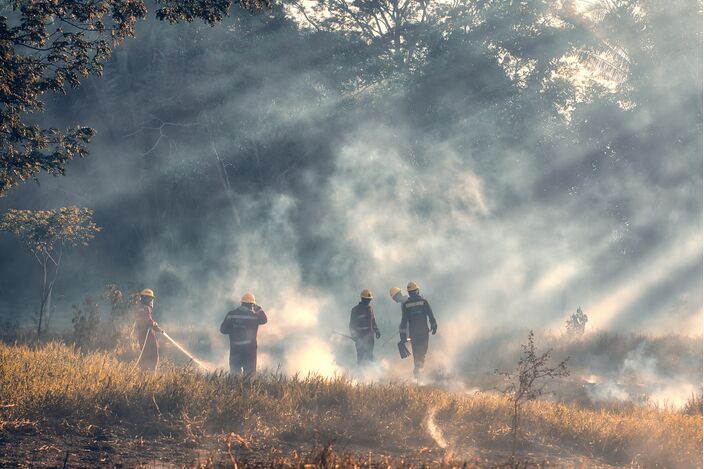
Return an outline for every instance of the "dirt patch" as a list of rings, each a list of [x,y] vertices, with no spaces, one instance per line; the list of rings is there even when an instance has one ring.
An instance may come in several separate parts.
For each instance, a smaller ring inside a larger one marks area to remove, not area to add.
[[[0,435],[0,467],[35,468],[215,468],[232,468],[235,460],[239,467],[382,467],[431,467],[502,468],[516,467],[525,468],[561,467],[578,468],[608,468],[617,467],[580,457],[567,457],[563,455],[537,452],[524,454],[518,463],[510,464],[510,454],[494,449],[466,448],[455,453],[438,448],[395,448],[390,450],[332,443],[324,444],[312,442],[307,446],[295,446],[283,440],[249,441],[237,435],[210,435],[196,439],[187,439],[165,435],[147,438],[122,431],[102,430],[91,435],[45,431],[24,421],[21,425],[5,425]]]

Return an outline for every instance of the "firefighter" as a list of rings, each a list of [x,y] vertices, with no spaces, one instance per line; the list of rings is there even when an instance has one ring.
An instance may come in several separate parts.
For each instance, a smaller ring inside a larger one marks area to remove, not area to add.
[[[159,359],[159,346],[156,334],[162,330],[153,319],[152,315],[155,297],[153,290],[147,288],[140,292],[140,299],[139,303],[135,309],[135,327],[140,353],[137,364],[143,369],[153,371],[157,370]]]
[[[229,361],[230,373],[237,374],[243,373],[247,375],[256,373],[257,353],[257,333],[260,325],[266,324],[268,320],[266,314],[260,306],[256,304],[255,296],[251,293],[245,293],[241,300],[241,305],[227,314],[220,327],[220,333],[229,335],[230,347],[230,356]]]
[[[376,323],[373,308],[370,304],[373,298],[371,291],[365,288],[360,295],[360,302],[352,308],[350,314],[349,331],[355,343],[358,365],[373,361],[373,353],[375,338],[379,339],[381,335]]]
[[[419,378],[422,372],[428,347],[429,337],[429,329],[434,336],[437,331],[437,324],[431,308],[429,302],[420,295],[418,285],[412,281],[407,286],[407,290],[410,296],[402,303],[402,318],[399,330],[401,343],[405,343],[410,335],[412,352],[414,361],[414,377]],[[430,323],[430,330],[428,326],[428,320]]]

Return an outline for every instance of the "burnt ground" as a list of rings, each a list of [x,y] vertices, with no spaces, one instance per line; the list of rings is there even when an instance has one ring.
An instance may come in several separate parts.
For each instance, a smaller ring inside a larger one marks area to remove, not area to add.
[[[128,434],[125,430],[100,430],[93,427],[77,432],[68,427],[62,431],[51,431],[29,422],[16,422],[11,425],[6,424],[0,432],[0,468],[39,468],[232,468],[235,460],[239,467],[305,467],[370,465],[374,467],[410,467],[523,468],[612,468],[617,467],[584,456],[571,456],[558,448],[549,447],[524,449],[517,463],[510,464],[510,450],[495,448],[458,448],[456,454],[438,447],[392,448],[365,448],[347,444],[311,442],[307,445],[295,445],[282,440],[269,438],[263,441],[249,441],[237,435],[210,435],[188,438],[165,435],[146,437]]]

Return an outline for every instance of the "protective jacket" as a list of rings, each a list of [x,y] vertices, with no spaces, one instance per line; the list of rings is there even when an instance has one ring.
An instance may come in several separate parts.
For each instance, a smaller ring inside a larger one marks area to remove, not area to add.
[[[138,363],[141,368],[149,370],[154,370],[157,368],[159,359],[159,348],[155,330],[157,326],[152,317],[153,308],[149,305],[140,303],[135,307],[135,331],[140,349],[141,354]]]
[[[437,324],[432,309],[428,301],[418,294],[411,294],[407,300],[402,305],[402,318],[399,330],[400,334],[410,336],[413,341],[416,338],[428,337],[429,328],[428,321],[430,322],[430,327],[436,330]]]
[[[408,335],[411,339],[411,345],[414,363],[414,376],[419,377],[423,369],[426,355],[428,350],[429,334],[428,320],[433,331],[437,330],[437,325],[430,303],[417,293],[411,293],[409,297],[402,305],[402,318],[399,330],[403,342]]]
[[[229,335],[230,346],[250,346],[257,347],[257,334],[259,326],[267,323],[268,319],[262,308],[254,304],[243,304],[233,310],[228,312],[220,327],[220,333]]]
[[[230,347],[230,354],[229,361],[231,373],[239,374],[241,371],[245,374],[251,374],[256,372],[257,360],[257,334],[259,326],[267,323],[268,319],[262,308],[254,304],[244,303],[237,308],[231,311],[227,314],[220,327],[220,333],[229,335]]]
[[[353,307],[350,313],[350,319],[349,326],[350,334],[354,337],[358,337],[377,332],[378,328],[376,322],[373,308],[370,303],[361,302],[354,307]]]
[[[362,301],[351,309],[349,328],[351,336],[354,338],[357,355],[357,360],[358,364],[373,361],[373,353],[375,336],[379,331],[375,319],[373,307],[367,302]]]

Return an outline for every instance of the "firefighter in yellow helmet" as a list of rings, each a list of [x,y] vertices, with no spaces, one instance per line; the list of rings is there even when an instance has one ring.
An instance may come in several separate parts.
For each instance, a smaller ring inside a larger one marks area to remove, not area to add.
[[[229,359],[230,373],[237,374],[252,374],[256,373],[257,355],[257,333],[260,325],[266,324],[268,320],[266,314],[260,306],[256,304],[256,297],[251,293],[245,293],[241,300],[241,305],[228,313],[220,326],[220,333],[229,335],[230,347],[230,355]]]
[[[156,334],[157,332],[161,332],[161,329],[153,319],[152,315],[155,297],[153,290],[147,288],[140,291],[140,300],[135,309],[135,331],[137,335],[138,345],[140,348],[140,354],[138,358],[138,365],[145,370],[154,371],[157,369],[159,360],[159,345]]]
[[[360,302],[352,308],[350,315],[349,330],[355,344],[357,355],[357,363],[360,365],[373,361],[373,353],[375,338],[379,339],[381,335],[376,323],[373,307],[371,305],[373,296],[370,290],[364,288],[360,295]]]
[[[437,323],[430,305],[428,301],[419,294],[419,287],[413,280],[407,284],[407,289],[409,296],[402,304],[402,318],[399,330],[401,343],[405,343],[410,336],[412,352],[414,361],[414,377],[419,378],[423,369],[429,341],[429,332],[431,331],[433,335],[437,333]],[[430,323],[430,329],[428,326],[428,320]]]

